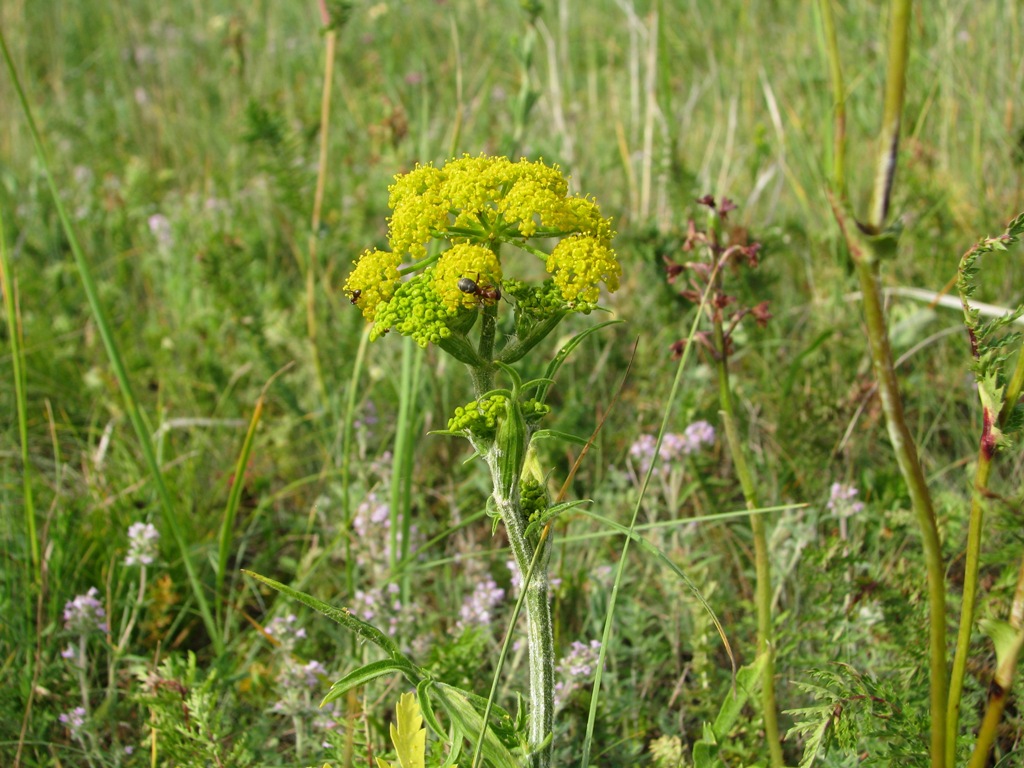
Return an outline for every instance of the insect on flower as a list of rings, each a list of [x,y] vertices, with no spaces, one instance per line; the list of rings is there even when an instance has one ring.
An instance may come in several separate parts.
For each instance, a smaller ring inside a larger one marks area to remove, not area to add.
[[[351,291],[349,296],[351,304],[355,305],[358,301],[361,296],[362,292],[359,288]]]
[[[467,294],[476,296],[482,300],[486,300],[494,302],[498,301],[501,297],[500,289],[496,286],[481,285],[477,282],[481,276],[478,273],[475,280],[467,277],[463,277],[458,280],[457,286],[460,291]]]

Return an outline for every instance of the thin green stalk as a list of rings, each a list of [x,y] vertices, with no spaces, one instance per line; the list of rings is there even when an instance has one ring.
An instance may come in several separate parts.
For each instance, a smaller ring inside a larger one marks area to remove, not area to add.
[[[371,326],[367,325],[363,330],[355,359],[353,365],[347,393],[345,409],[342,421],[343,428],[341,477],[342,485],[342,530],[344,534],[346,591],[347,595],[353,595],[355,587],[355,563],[351,550],[352,538],[351,531],[352,509],[350,487],[350,481],[353,447],[353,428],[359,379],[364,364],[366,351],[368,345]],[[329,547],[324,553],[331,551],[334,547]]]
[[[2,214],[0,210],[0,289],[3,294],[11,353],[14,387],[22,465],[23,507],[26,534],[29,544],[33,575],[33,583],[38,590],[42,583],[41,563],[32,488],[32,466],[29,460],[29,446],[27,432],[27,405],[25,389],[25,376],[21,327],[18,321],[17,302],[14,282],[11,278],[11,268],[7,247]]]
[[[947,688],[946,617],[944,567],[933,505],[911,432],[906,422],[890,346],[879,279],[879,257],[874,242],[864,235],[879,235],[885,228],[895,174],[906,83],[906,73],[909,45],[910,0],[892,0],[884,109],[879,139],[879,153],[867,220],[853,224],[845,211],[845,191],[834,177],[832,183],[841,200],[832,199],[833,212],[851,252],[860,283],[871,358],[889,436],[920,529],[928,576],[931,761],[932,768],[946,768],[953,755],[948,750],[947,738],[955,740],[955,733],[946,733]],[[826,29],[826,43],[833,71],[833,88],[841,86],[841,71],[838,78],[838,45],[835,37],[828,34],[831,11],[827,0],[823,0],[821,7]],[[836,124],[836,140],[845,136],[845,125]],[[837,102],[845,98],[845,93],[834,93]],[[836,156],[841,158],[846,149],[837,147]]]
[[[825,49],[829,65],[833,102],[833,155],[832,182],[837,193],[846,200],[846,189],[845,163],[846,157],[846,127],[845,88],[834,16],[832,12],[831,0],[820,0],[819,5],[825,39]]]
[[[997,667],[989,688],[988,702],[968,768],[985,768],[988,764],[989,753],[994,743],[1014,678],[1021,648],[1024,643],[1024,561],[1022,561],[1012,605],[1009,626],[993,632],[997,655]]]
[[[866,223],[870,231],[880,233],[886,224],[897,161],[903,107],[906,89],[906,70],[909,51],[909,30],[911,7],[911,0],[892,0],[884,109],[879,141],[879,153],[874,184]]]
[[[318,168],[309,233],[307,241],[306,288],[307,331],[312,351],[312,358],[322,400],[327,401],[327,390],[317,342],[318,332],[316,312],[316,289],[318,273],[318,241],[320,236],[321,216],[328,169],[328,160],[330,113],[337,34],[336,28],[332,24],[326,3],[322,0],[319,4],[322,23],[324,27],[325,51],[324,74],[321,92],[321,107],[320,114]]]
[[[611,637],[618,595],[626,564],[630,544],[637,528],[637,522],[644,498],[657,464],[657,460],[672,411],[682,385],[683,377],[693,346],[692,342],[697,332],[712,287],[710,282],[702,297],[689,331],[664,410],[653,453],[654,458],[649,465],[636,500],[618,562],[606,613],[588,713],[587,725],[581,752],[580,768],[590,768],[590,758],[605,660]]]
[[[983,434],[976,467],[969,522],[965,558],[965,567],[960,619],[950,681],[946,715],[947,765],[952,766],[955,760],[956,735],[959,728],[960,708],[976,608],[984,511],[983,492],[988,486],[994,455]]]
[[[934,768],[947,766],[947,732],[945,715],[947,698],[946,607],[945,571],[934,509],[914,440],[906,421],[890,346],[878,277],[877,261],[861,258],[856,260],[856,268],[861,284],[865,319],[873,368],[891,445],[909,493],[912,507],[920,529],[927,570],[929,611],[929,660],[931,741],[931,763]]]
[[[397,574],[399,564],[407,557],[411,528],[411,498],[412,470],[415,452],[415,436],[420,415],[415,407],[419,389],[419,376],[423,360],[421,350],[411,338],[404,338],[399,397],[399,410],[396,427],[390,494],[390,528],[389,567],[392,574]],[[410,577],[406,572],[402,578],[402,602],[407,603],[410,598]]]
[[[770,566],[765,523],[761,514],[750,514],[750,520],[755,552],[755,599],[757,614],[757,638],[758,656],[765,656],[765,661],[761,689],[761,700],[766,738],[772,767],[779,768],[784,765],[778,722],[774,674],[773,628],[771,610],[772,595]],[[736,426],[734,405],[730,387],[724,334],[721,317],[717,316],[714,325],[715,344],[719,352],[717,368],[720,407],[730,452],[748,509],[755,510],[760,508],[755,485]]]
[[[108,359],[122,395],[124,406],[135,431],[144,460],[156,490],[164,523],[170,531],[178,549],[198,608],[217,655],[223,654],[224,644],[191,555],[184,531],[154,452],[152,438],[141,409],[135,397],[115,339],[99,297],[98,289],[56,184],[44,145],[3,35],[0,29],[0,47],[27,123],[59,218],[70,248],[99,334],[106,350]]]

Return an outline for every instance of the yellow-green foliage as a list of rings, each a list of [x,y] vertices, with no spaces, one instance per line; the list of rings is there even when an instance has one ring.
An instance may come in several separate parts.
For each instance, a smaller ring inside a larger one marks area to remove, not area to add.
[[[397,724],[392,724],[390,728],[391,739],[396,751],[398,767],[380,758],[376,758],[378,768],[425,768],[426,731],[423,727],[423,720],[415,694],[410,692],[402,694],[396,709]]]

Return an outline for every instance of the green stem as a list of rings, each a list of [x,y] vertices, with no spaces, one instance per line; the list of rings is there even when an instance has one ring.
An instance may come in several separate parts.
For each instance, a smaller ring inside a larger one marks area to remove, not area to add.
[[[485,454],[493,482],[493,500],[505,526],[513,556],[524,580],[530,675],[529,768],[547,768],[551,765],[552,747],[551,739],[554,717],[554,638],[549,596],[548,566],[550,551],[549,543],[526,535],[527,522],[521,506],[520,483],[523,464],[521,460],[510,465],[507,458],[511,456],[524,456],[529,437],[524,429],[499,429],[495,441]],[[534,565],[534,558],[538,544],[545,548]],[[525,577],[532,572],[532,576],[526,584]],[[514,402],[510,408],[519,408]]]
[[[845,89],[835,23],[830,0],[820,0],[819,5],[821,13],[833,96],[833,159],[832,182],[838,194],[845,200],[846,197],[845,157],[846,153],[846,130]]]
[[[1011,607],[1010,626],[1016,635],[1011,642],[1002,645],[1002,653],[998,652],[1001,644],[997,643],[997,668],[990,686],[986,710],[969,764],[968,768],[985,768],[988,764],[988,756],[994,742],[1015,674],[1017,662],[1024,638],[1020,632],[1024,621],[1024,561],[1021,562],[1014,599]]]
[[[911,432],[907,426],[892,357],[878,277],[878,258],[864,233],[879,234],[885,228],[897,162],[902,113],[905,98],[911,4],[910,0],[893,0],[891,5],[885,99],[875,178],[867,218],[863,223],[852,224],[844,210],[845,189],[835,186],[842,202],[832,201],[834,214],[853,256],[861,286],[870,352],[888,432],[920,528],[928,578],[931,765],[935,768],[946,768],[948,759],[946,718],[947,698],[945,581],[941,548],[933,505]],[[832,15],[827,0],[823,0],[821,6],[826,27],[826,46],[830,48],[830,65],[833,69],[833,89],[842,85],[835,75],[838,70],[838,43],[827,31]],[[837,121],[836,142],[845,137]],[[846,96],[842,93],[834,93],[837,102]],[[832,178],[833,185],[838,185],[842,178]],[[837,147],[839,157],[846,150]]]
[[[777,715],[777,705],[774,676],[775,672],[771,607],[771,577],[765,525],[761,515],[751,514],[750,519],[755,551],[755,599],[757,614],[757,637],[758,655],[766,657],[761,688],[761,700],[766,739],[773,768],[781,768],[784,764]],[[736,427],[734,406],[729,383],[725,341],[721,316],[716,312],[714,324],[715,346],[719,353],[717,367],[720,406],[730,452],[748,509],[754,510],[760,507],[754,482]]]
[[[855,260],[862,291],[864,311],[872,363],[891,444],[894,450],[899,468],[906,484],[921,533],[928,578],[930,673],[931,764],[935,768],[947,766],[947,737],[945,716],[947,695],[945,582],[941,546],[931,497],[918,457],[914,440],[906,421],[893,362],[883,307],[876,260],[861,253]]]
[[[955,759],[956,736],[958,732],[960,708],[976,605],[982,532],[984,518],[983,491],[988,485],[992,464],[992,454],[987,450],[983,436],[983,444],[979,453],[974,482],[974,491],[971,506],[965,560],[965,569],[961,612],[946,712],[946,732],[947,766],[952,766]]]

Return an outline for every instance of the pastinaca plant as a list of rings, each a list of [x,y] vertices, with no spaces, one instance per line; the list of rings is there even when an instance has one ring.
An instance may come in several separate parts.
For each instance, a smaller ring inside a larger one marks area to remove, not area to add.
[[[1021,416],[1019,400],[1024,379],[1024,355],[1018,354],[1015,370],[1009,377],[1004,373],[1018,335],[1004,330],[1021,315],[1020,309],[984,323],[971,303],[979,255],[1004,249],[1024,232],[1024,218],[1018,216],[1000,237],[982,239],[961,261],[958,280],[982,407],[983,422],[968,526],[962,608],[952,671],[947,670],[947,646],[945,566],[934,505],[912,432],[906,419],[885,318],[880,279],[881,265],[897,255],[899,227],[889,221],[906,87],[911,8],[911,0],[892,0],[887,74],[875,180],[868,210],[859,218],[851,211],[845,176],[846,129],[845,120],[845,91],[831,0],[819,0],[835,102],[834,121],[835,140],[830,197],[835,217],[847,244],[860,282],[870,354],[891,444],[919,526],[928,579],[929,626],[930,740],[929,756],[932,768],[953,768],[957,763],[960,708],[974,619],[984,515],[992,462],[998,450],[1007,444],[1007,433],[1019,427]],[[989,622],[988,629],[996,645],[997,669],[990,691],[989,705],[977,739],[970,766],[985,766],[1024,637],[1024,574],[1022,570],[1008,625]]]
[[[557,167],[524,160],[465,156],[438,167],[424,165],[397,177],[390,189],[389,249],[363,252],[343,289],[370,323],[373,340],[393,330],[426,347],[432,344],[467,365],[475,391],[474,399],[456,410],[443,434],[466,437],[491,470],[493,514],[503,525],[523,580],[530,666],[527,764],[533,768],[547,768],[551,760],[554,707],[554,650],[547,569],[550,541],[534,522],[547,519],[563,505],[551,506],[533,448],[535,439],[562,435],[538,427],[549,408],[545,401],[554,374],[581,339],[604,324],[592,326],[568,342],[549,362],[545,377],[524,383],[511,365],[530,353],[571,313],[588,313],[596,308],[602,286],[616,291],[622,271],[611,245],[612,225],[593,200],[568,193],[568,182]],[[389,645],[392,661],[363,673],[353,673],[333,689],[331,695],[385,671],[401,671],[422,689],[426,674],[397,657]],[[498,370],[507,375],[511,388],[493,388]],[[549,251],[541,247],[557,241]]]

